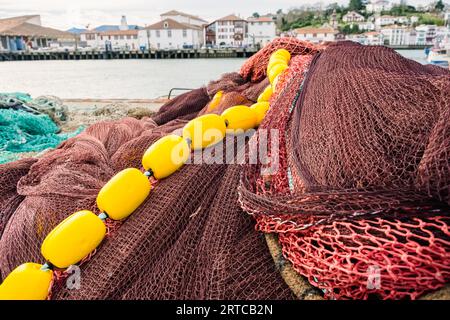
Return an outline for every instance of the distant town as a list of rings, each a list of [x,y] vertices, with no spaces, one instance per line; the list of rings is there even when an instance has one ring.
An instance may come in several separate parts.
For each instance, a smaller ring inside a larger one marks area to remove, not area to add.
[[[188,13],[172,10],[161,14],[159,21],[143,26],[129,25],[126,16],[118,17],[118,25],[103,25],[92,28],[74,28],[64,31],[42,26],[40,15],[31,15],[0,19],[0,52],[41,51],[116,51],[120,50],[135,51],[243,48],[257,50],[278,36],[287,36],[317,43],[332,41],[349,40],[366,45],[386,45],[396,47],[448,46],[450,37],[450,6],[439,0],[427,6],[412,6],[403,0],[398,3],[385,0],[350,0],[348,5],[341,6],[337,4],[308,6],[291,9],[286,12],[280,9],[275,13],[255,13],[249,17],[242,17],[236,12],[209,22],[193,13]]]

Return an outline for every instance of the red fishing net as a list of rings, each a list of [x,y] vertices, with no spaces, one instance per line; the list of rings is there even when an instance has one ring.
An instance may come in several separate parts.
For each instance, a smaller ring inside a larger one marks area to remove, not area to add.
[[[258,230],[278,233],[285,257],[290,261],[297,272],[307,277],[311,284],[323,290],[327,298],[415,298],[428,291],[444,286],[450,279],[449,195],[450,185],[450,118],[448,97],[450,93],[450,74],[444,69],[424,67],[382,47],[366,47],[345,43],[331,46],[315,57],[302,84],[303,70],[284,77],[293,79],[284,83],[283,90],[301,92],[296,98],[287,98],[284,92],[272,101],[271,109],[262,127],[280,129],[280,170],[273,176],[261,175],[261,166],[250,166],[246,168],[240,188],[240,200],[244,208],[256,217]],[[290,106],[293,114],[284,115]]]

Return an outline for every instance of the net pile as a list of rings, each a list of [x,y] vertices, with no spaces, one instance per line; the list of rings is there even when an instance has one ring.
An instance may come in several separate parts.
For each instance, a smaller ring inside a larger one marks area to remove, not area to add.
[[[54,148],[63,141],[79,133],[82,129],[69,133],[59,133],[59,128],[47,114],[35,114],[20,110],[10,109],[0,109],[0,163],[4,163],[18,159],[18,153],[29,152],[39,152],[49,148]]]
[[[348,43],[332,45],[314,57],[302,85],[302,73],[298,72],[284,83],[284,91],[273,103],[263,127],[280,128],[280,169],[275,176],[261,175],[261,166],[248,166],[245,170],[240,188],[240,200],[244,208],[255,216],[260,231],[277,233],[285,256],[298,273],[308,278],[310,283],[323,290],[327,298],[369,298],[374,296],[383,299],[416,298],[425,292],[444,286],[450,279],[449,193],[450,189],[450,111],[448,97],[450,93],[450,76],[447,70],[421,65],[401,57],[393,51],[383,47],[366,47]],[[286,98],[290,91],[299,91],[299,96]],[[293,111],[289,116],[279,116],[291,107]]]
[[[51,299],[294,299],[292,292],[280,275],[267,248],[262,231],[277,233],[285,255],[298,273],[305,275],[312,284],[324,290],[328,298],[368,298],[367,290],[363,286],[365,264],[377,262],[382,278],[382,290],[375,291],[383,298],[412,297],[441,286],[449,280],[448,203],[448,151],[448,103],[444,99],[448,85],[448,74],[436,69],[424,67],[401,58],[390,50],[341,46],[322,48],[290,38],[276,40],[246,62],[240,72],[228,74],[207,86],[179,96],[163,106],[156,117],[100,122],[36,160],[23,160],[0,166],[2,198],[0,202],[0,272],[3,279],[15,266],[28,261],[43,263],[39,246],[49,231],[70,214],[82,209],[97,211],[95,201],[98,191],[115,173],[128,167],[140,167],[141,156],[151,144],[166,134],[179,131],[188,120],[207,112],[211,98],[218,90],[225,93],[215,113],[237,104],[251,104],[268,84],[265,71],[270,54],[278,48],[286,47],[293,55],[288,71],[281,76],[267,116],[250,143],[251,148],[260,141],[262,129],[277,129],[279,137],[279,170],[271,174],[260,170],[274,163],[246,166],[235,164],[190,164],[155,185],[146,201],[123,223],[109,224],[108,235],[96,252],[81,264],[80,289],[69,289],[60,273],[52,289]],[[227,138],[224,149],[236,144],[234,138]],[[387,79],[393,79],[394,90],[387,90]],[[269,158],[278,151],[269,148]]]

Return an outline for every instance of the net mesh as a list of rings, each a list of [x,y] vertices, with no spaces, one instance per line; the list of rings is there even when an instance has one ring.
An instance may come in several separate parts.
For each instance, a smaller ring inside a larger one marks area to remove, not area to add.
[[[246,62],[239,73],[228,74],[207,86],[177,97],[162,107],[155,117],[138,120],[131,118],[97,123],[36,160],[23,160],[0,166],[0,189],[3,195],[0,202],[0,271],[3,278],[16,266],[29,261],[44,263],[39,246],[52,228],[73,212],[84,209],[99,213],[94,203],[99,190],[115,173],[128,167],[140,167],[142,154],[154,141],[171,132],[178,132],[189,119],[207,112],[210,100],[217,91],[224,90],[224,97],[215,113],[237,104],[252,104],[268,83],[264,73],[270,54],[278,48],[288,48],[293,56],[288,70],[281,75],[268,114],[249,144],[251,149],[263,142],[262,129],[274,129],[273,134],[279,134],[279,149],[269,144],[268,159],[279,152],[277,172],[266,171],[273,163],[255,165],[190,164],[155,185],[146,201],[124,222],[108,223],[108,235],[96,251],[81,263],[81,285],[79,289],[69,289],[66,284],[68,274],[58,271],[51,295],[51,299],[293,299],[292,292],[279,273],[267,248],[263,233],[277,233],[284,255],[299,274],[306,277],[311,284],[323,290],[326,298],[368,298],[375,294],[381,298],[415,298],[423,293],[442,287],[449,279],[449,121],[448,105],[449,75],[447,71],[417,64],[401,57],[390,49],[356,46],[345,43],[322,48],[290,38],[276,40]],[[374,276],[373,286],[381,276],[381,289],[368,289],[368,269]],[[235,144],[235,139],[226,139],[225,149]]]

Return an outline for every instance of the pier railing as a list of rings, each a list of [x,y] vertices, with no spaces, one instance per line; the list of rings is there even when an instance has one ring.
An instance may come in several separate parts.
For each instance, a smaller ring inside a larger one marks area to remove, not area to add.
[[[0,52],[0,61],[22,61],[45,60],[94,60],[117,59],[184,59],[207,58],[248,58],[258,51],[255,49],[233,48],[231,49],[200,49],[178,50],[149,50],[111,51],[99,51],[95,50],[89,51],[28,51],[6,52]]]

